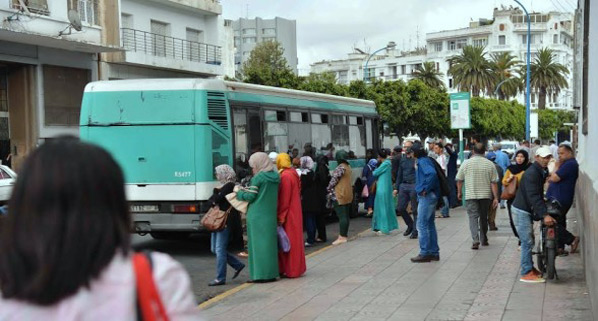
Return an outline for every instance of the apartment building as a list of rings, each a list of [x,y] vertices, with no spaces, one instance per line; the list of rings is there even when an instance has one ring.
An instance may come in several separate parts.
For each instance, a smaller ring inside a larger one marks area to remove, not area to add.
[[[25,156],[41,142],[57,135],[66,134],[78,135],[79,113],[84,86],[90,81],[98,79],[98,53],[120,51],[119,40],[105,30],[115,29],[111,24],[118,20],[118,0],[38,0],[34,1],[16,0],[0,0],[0,18],[2,22],[0,29],[0,160],[18,170]]]
[[[238,73],[242,67],[242,65],[249,57],[251,52],[258,43],[266,41],[276,41],[280,43],[284,49],[284,55],[291,69],[296,73],[298,61],[297,54],[296,21],[277,17],[273,19],[264,19],[257,17],[253,19],[241,18],[232,22],[234,33],[234,45],[236,49],[235,58],[235,68]]]
[[[121,5],[117,29],[120,44],[124,51],[102,55],[100,79],[107,80],[145,78],[168,78],[187,77],[210,78],[223,75],[223,56],[227,57],[222,48],[226,32],[225,22],[221,16],[222,7],[218,0],[197,0],[193,1],[177,0],[120,0]]]
[[[412,51],[387,50],[370,58],[367,72],[363,70],[369,55],[357,49],[349,55],[348,59],[317,62],[311,65],[311,72],[331,71],[335,73],[339,82],[345,84],[355,80],[361,80],[365,77],[387,80],[408,80],[412,78],[412,72],[425,61],[433,61],[438,71],[442,73],[442,79],[449,92],[457,92],[452,78],[448,73],[449,65],[447,59],[460,53],[463,47],[467,45],[485,46],[488,59],[492,53],[509,52],[516,56],[521,62],[526,62],[527,42],[527,21],[521,9],[503,7],[494,9],[492,20],[482,19],[471,22],[467,28],[426,33],[426,48]],[[573,13],[549,12],[530,14],[531,31],[530,48],[532,59],[538,50],[545,47],[552,49],[556,55],[556,61],[573,70]],[[572,109],[572,91],[571,87],[564,89],[557,93],[549,93],[547,100],[547,108]],[[531,92],[531,108],[537,108],[537,93]],[[524,95],[520,94],[516,99],[524,104]],[[571,72],[568,76],[570,85],[573,79]]]

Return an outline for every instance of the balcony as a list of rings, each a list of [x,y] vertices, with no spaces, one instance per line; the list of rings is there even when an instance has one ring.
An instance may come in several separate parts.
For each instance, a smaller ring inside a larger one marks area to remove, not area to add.
[[[222,6],[219,0],[149,0],[151,1],[163,4],[167,6],[197,13],[204,15],[222,15]]]
[[[126,63],[145,65],[150,65],[167,69],[182,70],[209,75],[220,75],[222,70],[221,64],[222,50],[220,46],[213,45],[180,39],[128,28],[121,28],[121,40],[123,48],[126,50],[124,59]]]

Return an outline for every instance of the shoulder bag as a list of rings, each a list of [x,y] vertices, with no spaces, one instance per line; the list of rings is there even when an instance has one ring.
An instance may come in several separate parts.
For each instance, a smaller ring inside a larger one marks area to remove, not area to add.
[[[230,193],[225,196],[227,200],[231,205],[233,207],[238,211],[243,214],[247,213],[248,205],[249,203],[246,201],[242,201],[237,199],[237,192],[233,192],[231,193]]]
[[[512,175],[513,179],[506,187],[504,187],[500,198],[504,200],[511,200],[515,198],[517,190],[517,177],[513,176]]]
[[[134,271],[136,280],[136,293],[137,315],[137,320],[150,321],[168,321],[169,319],[153,278],[152,269],[151,257],[149,253],[134,253],[132,258]]]
[[[231,205],[227,211],[222,211],[217,204],[209,209],[207,213],[203,216],[200,223],[205,227],[208,231],[215,232],[223,230],[226,226],[228,215],[233,207]]]

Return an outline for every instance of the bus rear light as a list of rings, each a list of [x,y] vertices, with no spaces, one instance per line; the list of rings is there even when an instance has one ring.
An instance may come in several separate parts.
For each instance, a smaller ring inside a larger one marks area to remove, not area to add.
[[[173,208],[173,212],[176,213],[196,213],[198,212],[198,208],[197,205],[174,205]]]

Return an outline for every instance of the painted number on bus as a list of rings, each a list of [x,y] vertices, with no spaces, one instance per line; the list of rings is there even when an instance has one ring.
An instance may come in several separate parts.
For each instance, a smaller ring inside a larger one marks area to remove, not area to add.
[[[191,171],[175,171],[174,174],[175,177],[183,178],[187,177],[191,177]]]

